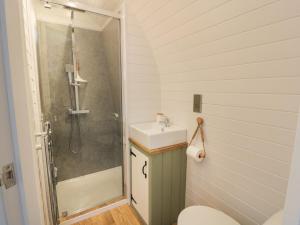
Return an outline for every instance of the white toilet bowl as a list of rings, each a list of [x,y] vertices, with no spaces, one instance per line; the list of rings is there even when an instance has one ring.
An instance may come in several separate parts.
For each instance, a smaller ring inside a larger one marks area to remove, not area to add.
[[[220,211],[209,207],[203,206],[192,206],[183,210],[180,214],[178,218],[178,225],[241,225],[233,219],[231,217]]]
[[[178,218],[178,225],[240,225],[239,223],[234,220],[234,219],[222,212],[218,210],[209,207],[203,206],[193,206],[185,209],[181,212]],[[282,223],[282,211],[280,211],[272,216],[271,218],[266,221],[263,225],[281,225]]]

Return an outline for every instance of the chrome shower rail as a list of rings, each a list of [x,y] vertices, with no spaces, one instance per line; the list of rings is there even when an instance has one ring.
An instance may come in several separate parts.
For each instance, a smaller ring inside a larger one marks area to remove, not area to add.
[[[119,19],[121,18],[121,15],[118,13],[103,9],[92,7],[81,3],[69,1],[50,0],[40,0],[42,1],[46,4],[51,5],[51,4],[55,5],[59,5],[72,10],[78,11],[85,12],[85,11],[97,14],[114,18]]]

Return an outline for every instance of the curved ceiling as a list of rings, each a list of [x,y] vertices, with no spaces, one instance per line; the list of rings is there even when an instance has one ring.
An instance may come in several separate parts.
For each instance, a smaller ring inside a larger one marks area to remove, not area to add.
[[[157,67],[160,79],[161,102],[162,112],[167,114],[176,123],[187,127],[190,136],[195,127],[195,118],[200,114],[192,113],[193,94],[203,94],[203,110],[200,115],[205,118],[206,148],[209,156],[203,164],[189,163],[187,177],[187,205],[206,204],[220,209],[233,217],[243,225],[254,225],[261,224],[276,211],[283,207],[289,173],[289,166],[292,155],[300,98],[300,78],[299,74],[300,54],[300,0],[147,0],[128,0],[128,6],[137,19],[151,47],[156,63],[151,63],[150,57],[136,58],[136,64],[149,66]]]

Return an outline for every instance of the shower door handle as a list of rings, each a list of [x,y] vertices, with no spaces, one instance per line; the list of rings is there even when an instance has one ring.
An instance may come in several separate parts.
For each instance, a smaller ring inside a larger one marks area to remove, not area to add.
[[[113,119],[116,121],[120,120],[119,119],[119,114],[117,113],[112,113]]]
[[[48,133],[46,132],[38,132],[40,133],[36,133],[35,136],[38,137],[44,137],[48,135]]]
[[[147,161],[145,161],[145,163],[142,169],[142,173],[145,177],[146,180],[147,178],[147,173],[145,173],[145,169],[147,165]]]

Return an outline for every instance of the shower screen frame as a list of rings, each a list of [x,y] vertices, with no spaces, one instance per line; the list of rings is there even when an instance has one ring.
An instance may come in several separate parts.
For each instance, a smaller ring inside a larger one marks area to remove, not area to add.
[[[67,222],[75,222],[87,218],[100,212],[104,212],[105,211],[123,204],[128,204],[130,201],[130,170],[130,158],[128,153],[129,149],[127,122],[127,77],[126,73],[127,69],[126,64],[126,27],[125,8],[125,4],[121,3],[119,13],[112,12],[107,10],[99,9],[95,9],[85,5],[76,3],[76,5],[71,4],[67,2],[66,4],[56,1],[47,1],[48,5],[49,4],[59,5],[71,10],[84,11],[96,14],[107,16],[111,18],[119,20],[119,26],[120,30],[119,34],[120,42],[120,65],[121,87],[121,99],[122,121],[121,135],[122,141],[122,150],[123,154],[122,171],[122,191],[124,199],[113,203],[111,205],[105,206],[90,212],[87,211],[86,213],[77,217],[71,219]]]

